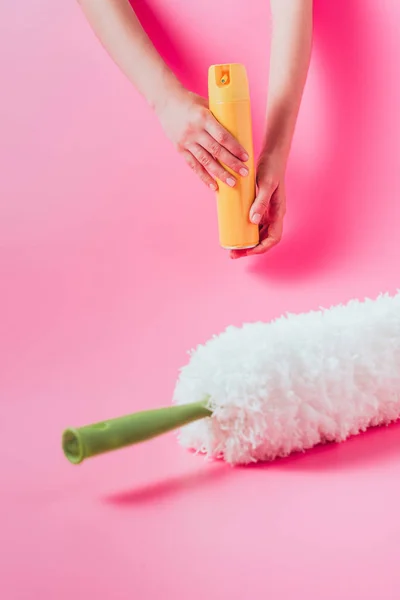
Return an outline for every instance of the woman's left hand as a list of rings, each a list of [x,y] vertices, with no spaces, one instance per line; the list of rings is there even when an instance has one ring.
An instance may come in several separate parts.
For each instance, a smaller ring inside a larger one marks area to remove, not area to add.
[[[285,176],[285,170],[278,160],[266,155],[262,155],[258,164],[256,180],[257,184],[257,193],[256,198],[250,210],[250,218],[253,223],[259,225],[260,231],[260,239],[259,243],[255,248],[244,250],[231,250],[231,258],[235,259],[245,256],[251,256],[263,254],[271,249],[279,243],[282,237],[283,227],[283,222],[286,211]]]

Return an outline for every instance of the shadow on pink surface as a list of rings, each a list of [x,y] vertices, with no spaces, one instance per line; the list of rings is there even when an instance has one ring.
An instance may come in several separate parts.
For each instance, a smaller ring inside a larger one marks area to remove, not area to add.
[[[159,502],[164,498],[171,496],[175,496],[194,492],[198,488],[202,488],[208,485],[213,485],[224,479],[229,475],[233,474],[232,468],[224,463],[216,461],[208,463],[210,464],[200,471],[197,470],[184,475],[176,476],[142,486],[131,490],[125,491],[108,496],[104,499],[106,503],[119,506],[126,506],[145,503]]]
[[[377,115],[384,99],[376,82],[376,30],[373,15],[365,10],[365,4],[360,0],[353,1],[341,0],[334,2],[326,0],[315,3],[314,55],[317,62],[317,72],[318,86],[322,88],[327,131],[324,137],[330,144],[323,149],[323,156],[316,155],[317,164],[307,170],[301,169],[294,158],[288,183],[288,219],[292,211],[295,216],[291,218],[293,232],[289,232],[279,246],[266,258],[255,258],[249,270],[261,277],[289,280],[306,277],[329,268],[338,261],[348,260],[361,236],[373,228],[376,212],[364,202],[370,193],[368,182],[370,176],[369,163],[374,164],[376,149],[372,142]],[[359,194],[354,194],[354,188],[361,190]]]
[[[318,446],[304,453],[294,454],[286,458],[270,462],[251,465],[232,467],[222,462],[214,461],[201,470],[155,482],[130,490],[114,494],[104,498],[105,503],[121,507],[149,503],[158,503],[164,499],[172,496],[190,495],[199,488],[216,485],[230,477],[238,476],[239,472],[247,471],[264,473],[269,470],[290,471],[297,471],[302,473],[325,472],[355,470],[376,468],[383,464],[400,458],[400,423],[384,427],[372,428],[362,434],[355,436],[340,444],[335,443]]]

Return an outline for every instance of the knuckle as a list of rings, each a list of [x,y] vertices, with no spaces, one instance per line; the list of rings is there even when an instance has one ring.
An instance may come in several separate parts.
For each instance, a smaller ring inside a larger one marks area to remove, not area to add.
[[[189,167],[194,171],[196,171],[196,162],[193,157],[189,154],[188,153],[184,155],[185,160]]]
[[[197,123],[196,121],[189,121],[191,122],[187,123],[181,134],[181,143],[185,144],[190,140],[194,137],[193,136],[198,128]]]
[[[264,211],[268,208],[269,203],[267,199],[265,198],[260,198],[256,203],[256,208],[261,210]]]
[[[203,127],[210,115],[208,109],[204,107],[201,107],[197,110],[196,115],[194,120],[197,125]]]
[[[214,142],[210,144],[210,153],[216,158],[220,157],[221,151],[221,145],[216,142]]]
[[[177,143],[176,144],[176,149],[180,152],[184,152],[186,149],[186,144],[184,140],[182,139]],[[188,160],[188,158],[189,157],[185,156],[186,160]]]
[[[198,159],[200,163],[203,167],[209,167],[211,160],[210,162],[210,157],[206,154],[205,153],[201,153]]]
[[[269,176],[269,177],[266,178],[263,183],[267,189],[272,190],[276,189],[276,188],[278,184],[275,178]]]
[[[217,136],[216,137],[218,144],[224,146],[228,143],[229,139],[229,136],[227,132],[223,130],[218,130]]]
[[[212,115],[208,107],[204,105],[199,107],[199,114],[203,120],[204,120],[213,116]]]

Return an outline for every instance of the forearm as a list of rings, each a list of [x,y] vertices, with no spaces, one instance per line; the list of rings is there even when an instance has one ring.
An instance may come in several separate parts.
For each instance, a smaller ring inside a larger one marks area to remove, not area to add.
[[[110,56],[152,108],[157,110],[170,92],[181,88],[180,84],[172,72],[167,66],[158,53],[137,18],[128,0],[77,0],[81,7],[88,21],[99,40]]]
[[[313,0],[270,0],[273,26],[271,46],[269,84],[267,106],[267,122],[264,146],[264,152],[268,154],[278,154],[285,165],[288,157],[308,72],[311,54],[313,22]]]

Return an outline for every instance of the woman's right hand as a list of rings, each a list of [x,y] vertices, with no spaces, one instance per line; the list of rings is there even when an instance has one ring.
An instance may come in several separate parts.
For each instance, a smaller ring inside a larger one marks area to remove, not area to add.
[[[235,173],[245,176],[248,168],[241,162],[248,160],[245,150],[238,143],[216,120],[208,109],[208,104],[206,100],[186,90],[161,58],[142,26],[133,9],[129,0],[79,0],[88,20],[97,36],[115,62],[158,115],[165,133],[195,172],[208,186],[217,189],[216,178],[232,186],[236,183],[235,179],[220,163],[224,164]]]
[[[214,190],[218,189],[216,178],[232,187],[236,185],[236,178],[221,165],[225,165],[237,174],[244,177],[248,175],[248,167],[244,164],[248,159],[248,153],[228,131],[220,125],[209,110],[207,100],[182,88],[182,90],[174,91],[156,110],[158,117],[167,136],[192,169],[205,184]]]

